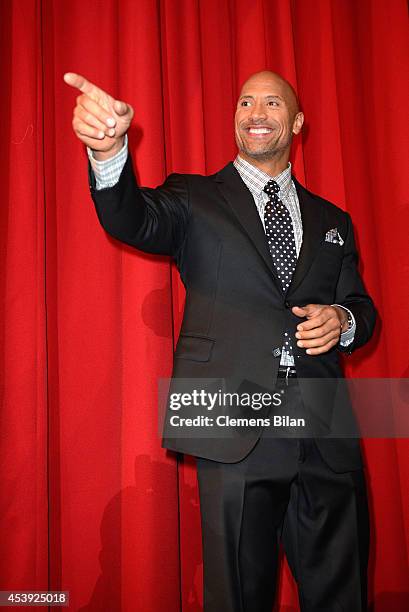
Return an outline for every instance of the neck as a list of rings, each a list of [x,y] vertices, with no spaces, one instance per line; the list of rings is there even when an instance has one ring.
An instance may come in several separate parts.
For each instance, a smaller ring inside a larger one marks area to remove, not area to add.
[[[239,152],[240,157],[272,177],[278,176],[281,172],[287,168],[289,160],[289,152],[285,151],[279,156],[275,156],[269,159],[255,158],[248,155],[242,151]]]

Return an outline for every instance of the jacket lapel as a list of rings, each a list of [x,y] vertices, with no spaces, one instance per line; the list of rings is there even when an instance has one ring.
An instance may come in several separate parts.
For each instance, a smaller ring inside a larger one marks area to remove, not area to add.
[[[234,166],[231,162],[215,175],[215,180],[222,195],[229,205],[244,230],[248,235],[276,282],[281,293],[281,284],[278,278],[271,256],[262,224],[252,195],[242,180]],[[287,293],[288,297],[300,284],[306,275],[324,240],[323,209],[321,202],[303,187],[296,179],[292,177],[296,188],[300,207],[303,229],[303,240],[295,271]]]
[[[301,248],[297,263],[287,295],[289,295],[296,290],[306,275],[324,240],[324,230],[323,207],[320,201],[309,192],[293,177],[298,197],[301,214],[303,230],[303,239]]]
[[[251,193],[242,180],[234,165],[231,162],[215,175],[215,180],[222,195],[229,205],[244,230],[248,235],[264,262],[268,269],[279,285],[279,281],[274,266],[267,243],[266,237],[264,231],[255,202]]]

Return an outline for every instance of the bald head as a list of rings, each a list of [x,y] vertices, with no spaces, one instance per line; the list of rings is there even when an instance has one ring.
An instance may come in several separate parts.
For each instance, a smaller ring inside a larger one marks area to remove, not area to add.
[[[280,94],[286,102],[291,112],[295,116],[299,111],[299,104],[297,95],[291,84],[277,73],[272,71],[264,70],[253,74],[244,82],[241,89],[240,96],[244,95],[254,87],[262,85],[266,87],[271,87],[280,93]]]

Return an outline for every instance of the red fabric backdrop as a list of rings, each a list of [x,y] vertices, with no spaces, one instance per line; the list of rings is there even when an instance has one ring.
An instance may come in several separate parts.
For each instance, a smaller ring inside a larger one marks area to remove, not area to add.
[[[347,361],[348,375],[364,377],[385,376],[409,377],[407,295],[409,281],[407,171],[408,38],[406,0],[235,0],[19,0],[0,3],[1,117],[0,179],[4,204],[0,207],[2,270],[2,396],[0,466],[1,489],[0,510],[0,589],[69,589],[72,609],[84,611],[198,611],[201,607],[201,545],[196,479],[193,460],[179,463],[161,448],[157,427],[157,378],[168,376],[183,307],[183,290],[167,259],[147,256],[111,240],[99,226],[88,191],[85,152],[70,130],[75,93],[61,81],[64,71],[77,71],[134,106],[136,114],[129,141],[141,183],[154,187],[171,171],[213,173],[235,155],[232,120],[239,83],[252,72],[269,67],[285,75],[298,89],[308,125],[294,152],[295,175],[311,189],[336,202],[353,214],[365,280],[380,312],[380,322],[374,342]],[[409,610],[408,546],[409,542],[408,444],[406,440],[364,440],[372,516],[371,595],[376,612]],[[295,586],[285,565],[281,578],[280,610],[297,611]]]

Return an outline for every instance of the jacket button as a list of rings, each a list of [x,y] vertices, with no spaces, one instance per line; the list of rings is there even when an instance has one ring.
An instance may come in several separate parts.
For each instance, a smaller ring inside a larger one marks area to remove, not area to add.
[[[274,357],[280,357],[281,355],[281,349],[278,347],[272,349],[272,353]]]

